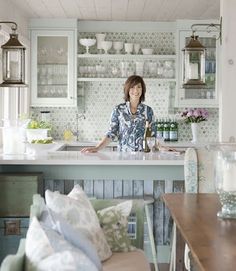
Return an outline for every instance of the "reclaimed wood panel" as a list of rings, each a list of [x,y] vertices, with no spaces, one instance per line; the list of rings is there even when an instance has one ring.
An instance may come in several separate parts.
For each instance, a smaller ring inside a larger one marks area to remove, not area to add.
[[[54,180],[54,188],[53,186],[54,191],[58,191],[63,194],[66,192],[64,192],[65,190],[64,185],[65,181],[63,180]]]
[[[121,180],[115,180],[114,183],[114,190],[113,192],[114,198],[121,197],[123,196],[123,181]]]
[[[144,181],[142,180],[133,180],[133,196],[142,197],[144,196]]]
[[[149,210],[154,229],[155,242],[159,245],[169,245],[170,243],[173,222],[170,215],[169,210],[165,206],[161,200],[161,196],[163,193],[180,192],[184,192],[184,181],[182,180],[120,180],[103,180],[99,179],[95,180],[85,180],[80,179],[76,180],[45,180],[45,189],[49,189],[53,191],[57,190],[64,194],[68,194],[72,189],[75,184],[79,184],[84,190],[86,194],[90,197],[95,197],[99,199],[106,198],[108,199],[126,197],[142,197],[148,195],[154,197],[154,204],[149,206]]]
[[[108,198],[114,198],[114,181],[112,180],[106,180],[104,183],[104,198],[110,199]]]
[[[67,194],[65,195],[69,194],[69,192],[73,189],[74,185],[74,180],[64,180],[64,194]]]

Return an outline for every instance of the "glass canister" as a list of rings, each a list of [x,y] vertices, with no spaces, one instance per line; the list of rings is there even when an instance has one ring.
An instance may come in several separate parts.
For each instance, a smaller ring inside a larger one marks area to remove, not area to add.
[[[9,155],[13,155],[24,154],[25,152],[26,132],[26,127],[29,121],[28,119],[23,121],[21,120],[16,120],[4,119],[4,127],[2,128],[3,136],[3,154]]]
[[[221,210],[217,214],[218,217],[225,219],[229,218],[236,219],[236,144],[232,144],[220,144],[217,146],[215,146],[215,180],[216,190],[219,196],[220,202],[222,206]]]

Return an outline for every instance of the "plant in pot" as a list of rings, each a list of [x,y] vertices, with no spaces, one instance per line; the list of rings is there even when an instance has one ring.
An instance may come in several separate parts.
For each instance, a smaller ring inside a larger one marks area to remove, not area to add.
[[[202,108],[187,108],[189,109],[185,109],[182,113],[181,111],[181,117],[183,117],[185,122],[191,124],[192,138],[192,143],[196,143],[198,140],[199,126],[198,124],[203,121],[207,121],[209,114],[207,110]]]
[[[31,120],[28,125],[26,131],[27,141],[31,143],[32,141],[36,140],[40,140],[47,139],[48,137],[48,132],[51,131],[52,127],[53,126],[49,123],[44,121]]]

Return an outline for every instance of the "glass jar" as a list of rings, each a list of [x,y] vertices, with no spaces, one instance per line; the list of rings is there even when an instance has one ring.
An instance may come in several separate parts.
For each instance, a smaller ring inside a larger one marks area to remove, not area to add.
[[[227,218],[232,218],[236,219],[236,144],[219,144],[215,149],[215,180],[216,190],[219,196],[220,202],[222,206],[221,211],[217,212],[217,216],[224,219]]]

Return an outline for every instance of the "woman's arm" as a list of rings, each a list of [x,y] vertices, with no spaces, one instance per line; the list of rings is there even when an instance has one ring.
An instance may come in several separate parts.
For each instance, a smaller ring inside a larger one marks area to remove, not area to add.
[[[105,137],[96,145],[98,146],[92,147],[83,148],[81,151],[83,153],[93,153],[97,152],[102,149],[106,147],[111,141],[111,139],[107,137]]]
[[[108,132],[107,132],[105,137],[101,140],[97,146],[93,147],[84,148],[80,151],[84,153],[89,152],[97,152],[102,149],[106,147],[111,141],[113,139],[117,136],[118,131],[119,127],[119,123],[118,116],[117,107],[114,109],[113,110],[111,115],[110,128]]]

